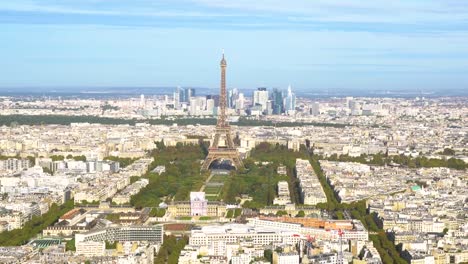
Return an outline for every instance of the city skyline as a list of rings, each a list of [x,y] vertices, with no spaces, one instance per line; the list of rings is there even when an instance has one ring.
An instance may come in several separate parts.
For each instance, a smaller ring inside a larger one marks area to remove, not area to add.
[[[120,1],[81,1],[77,3],[53,1],[22,1],[0,3],[1,50],[3,75],[0,79],[0,87],[75,87],[169,86],[218,87],[215,61],[223,47],[231,63],[227,86],[243,88],[268,87],[286,87],[290,84],[297,90],[313,91],[326,89],[389,90],[421,90],[466,89],[467,78],[465,72],[468,57],[467,22],[468,6],[458,1],[395,1],[390,6],[384,1],[363,2],[359,1],[318,1],[314,2],[296,1],[285,3],[274,1],[251,4],[246,1],[177,1],[152,3],[147,1],[135,1],[130,5]]]

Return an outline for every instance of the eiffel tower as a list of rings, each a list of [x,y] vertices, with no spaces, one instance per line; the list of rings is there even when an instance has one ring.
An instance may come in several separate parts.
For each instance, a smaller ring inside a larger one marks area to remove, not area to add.
[[[220,108],[220,112],[218,116],[215,134],[214,139],[211,146],[210,146],[208,154],[201,168],[202,172],[208,170],[210,166],[215,160],[224,159],[230,160],[232,164],[236,169],[241,170],[244,168],[238,152],[234,145],[231,134],[231,129],[227,121],[226,110],[227,99],[226,94],[226,69],[227,65],[223,51],[223,56],[220,63],[221,71],[221,82],[219,104]],[[222,136],[224,137],[225,141],[225,146],[220,146],[219,144]]]

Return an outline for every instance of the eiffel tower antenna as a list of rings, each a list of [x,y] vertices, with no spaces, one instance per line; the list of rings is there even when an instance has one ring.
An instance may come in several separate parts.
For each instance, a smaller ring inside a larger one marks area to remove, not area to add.
[[[226,83],[226,71],[227,63],[224,56],[224,49],[222,57],[220,64],[221,70],[220,97],[219,102],[220,112],[218,116],[215,134],[214,139],[210,148],[209,149],[208,154],[201,168],[202,172],[208,170],[212,162],[216,160],[222,159],[226,159],[231,160],[233,166],[237,169],[241,170],[244,168],[238,152],[234,145],[232,138],[231,131],[230,127],[227,120],[226,109],[227,104]],[[226,143],[224,148],[219,146],[221,136],[224,136]]]

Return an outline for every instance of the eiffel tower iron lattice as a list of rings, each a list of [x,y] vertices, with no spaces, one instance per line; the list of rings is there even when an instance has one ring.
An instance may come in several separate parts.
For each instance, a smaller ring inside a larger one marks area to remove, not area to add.
[[[220,95],[219,102],[220,112],[218,116],[216,128],[214,138],[212,144],[208,150],[208,154],[201,168],[202,172],[208,170],[210,166],[215,160],[224,159],[231,160],[233,166],[237,169],[243,169],[243,164],[239,154],[236,148],[235,148],[231,133],[231,129],[227,121],[226,110],[227,101],[226,90],[226,69],[227,65],[223,51],[223,56],[220,63],[221,71],[221,78]],[[225,142],[225,146],[221,147],[220,142],[223,135]]]

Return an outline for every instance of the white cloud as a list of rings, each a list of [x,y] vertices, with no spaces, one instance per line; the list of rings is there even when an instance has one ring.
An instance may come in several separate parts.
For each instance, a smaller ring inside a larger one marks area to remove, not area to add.
[[[91,10],[83,9],[69,8],[61,6],[47,5],[40,5],[34,2],[30,1],[10,1],[12,2],[0,3],[0,10],[6,11],[29,12],[57,13],[64,14],[74,14],[97,15],[118,15],[120,12],[112,11]]]
[[[0,3],[0,11],[32,12],[45,13],[65,14],[88,15],[115,16],[126,16],[161,17],[230,17],[232,16],[241,17],[245,15],[241,14],[225,14],[210,12],[186,11],[175,11],[159,9],[149,6],[137,6],[137,8],[122,8],[124,7],[117,8],[97,9],[77,7],[69,5],[41,4],[31,1],[26,1],[17,0],[9,2]],[[111,7],[113,3],[109,2],[109,7]]]
[[[160,0],[156,1],[144,0],[134,0],[130,1],[118,0],[81,0],[77,1],[55,0],[13,0],[11,1],[0,1],[0,11],[34,12],[39,13],[108,16],[124,16],[145,18],[194,18],[194,22],[199,22],[198,26],[219,26],[247,28],[286,27],[292,28],[304,26],[311,28],[320,27],[319,23],[323,23],[325,28],[327,23],[357,23],[366,24],[377,28],[382,26],[372,24],[377,23],[393,25],[416,25],[431,31],[435,31],[439,28],[446,27],[440,30],[451,30],[451,27],[460,31],[468,31],[468,5],[455,0],[372,0],[367,1],[359,0],[262,0],[255,1],[247,0]],[[213,24],[197,18],[224,18]],[[186,26],[194,26],[186,19]],[[408,27],[408,31],[415,30]]]
[[[445,21],[445,22],[456,21],[466,21],[468,16],[468,4],[462,5],[459,1],[451,0],[427,0],[423,1],[399,0],[374,0],[370,1],[354,0],[276,0],[262,1],[240,0],[233,1],[229,0],[193,0],[193,2],[204,6],[235,10],[241,10],[255,12],[272,12],[278,15],[282,14],[298,20],[306,21],[370,23],[374,22],[397,23],[415,23]]]

